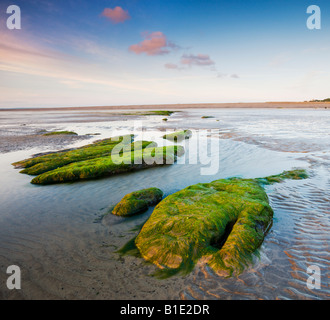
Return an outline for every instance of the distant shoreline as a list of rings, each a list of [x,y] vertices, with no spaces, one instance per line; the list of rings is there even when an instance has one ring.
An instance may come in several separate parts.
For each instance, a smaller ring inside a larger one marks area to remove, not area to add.
[[[168,109],[222,109],[255,108],[268,108],[275,109],[279,108],[288,109],[308,109],[306,108],[315,109],[313,108],[321,109],[330,108],[330,102],[266,102],[262,103],[206,103],[184,104],[167,104],[135,105],[107,106],[92,106],[70,107],[60,107],[38,108],[0,108],[0,112],[3,111],[48,111],[52,111],[97,110],[120,110],[149,109],[159,109],[161,110]]]

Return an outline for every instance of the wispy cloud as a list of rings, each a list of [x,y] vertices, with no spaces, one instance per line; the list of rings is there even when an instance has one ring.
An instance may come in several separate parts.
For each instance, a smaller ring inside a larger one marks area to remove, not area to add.
[[[230,74],[222,73],[218,72],[217,77],[220,78],[227,78],[238,79],[241,77],[237,74]]]
[[[130,17],[129,12],[125,10],[118,6],[113,9],[109,8],[105,8],[102,13],[101,15],[105,17],[115,24],[122,23],[131,18]]]
[[[183,54],[181,57],[180,61],[177,63],[167,63],[163,66],[167,69],[178,70],[185,70],[189,69],[193,66],[204,67],[208,67],[208,69],[212,71],[216,71],[215,64],[215,62],[211,59],[209,55],[205,54],[196,54],[198,55],[190,54]]]
[[[238,74],[234,73],[230,74],[218,72],[216,67],[216,63],[211,59],[209,55],[205,54],[183,54],[180,61],[177,63],[167,63],[163,66],[167,69],[174,70],[187,70],[191,68],[193,66],[201,67],[202,68],[206,68],[210,71],[215,72],[217,73],[216,77],[219,78],[227,78],[238,79],[240,78]]]
[[[209,55],[203,54],[199,54],[195,55],[191,54],[187,55],[188,54],[184,54],[181,59],[180,63],[183,65],[187,65],[190,66],[194,65],[199,66],[208,66],[215,65],[215,62],[211,60]]]

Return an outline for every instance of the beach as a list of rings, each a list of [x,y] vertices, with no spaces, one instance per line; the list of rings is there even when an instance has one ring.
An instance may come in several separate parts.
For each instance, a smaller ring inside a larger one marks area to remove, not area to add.
[[[166,104],[132,105],[124,105],[102,106],[95,106],[73,107],[48,107],[47,110],[50,111],[63,111],[104,110],[151,110],[179,110],[188,108],[191,109],[236,109],[249,108],[247,109],[256,108],[275,108],[275,109],[279,108],[294,109],[329,108],[330,104],[329,102],[257,102],[259,103],[254,102],[248,103],[244,102],[244,103],[204,103],[176,104]],[[15,111],[19,112],[24,111],[36,111],[36,112],[44,110],[44,108],[10,108],[12,109],[1,108],[0,111]]]
[[[2,183],[0,189],[0,283],[4,284],[7,278],[6,269],[9,265],[18,265],[22,272],[22,289],[10,291],[4,286],[0,287],[0,299],[188,299],[329,299],[329,264],[330,142],[328,130],[330,124],[329,103],[273,103],[262,104],[220,104],[61,108],[0,110],[0,154]],[[125,194],[144,188],[157,187],[163,190],[165,197],[193,184],[233,177],[254,178],[277,174],[297,167],[306,169],[311,177],[300,181],[287,181],[264,188],[274,211],[273,224],[251,266],[237,277],[224,278],[217,275],[205,265],[197,265],[191,273],[162,279],[152,276],[158,268],[138,257],[120,255],[116,252],[134,236],[152,213],[153,207],[143,214],[128,218],[118,217],[107,213]],[[164,144],[162,136],[166,130],[174,130],[192,129],[192,140],[205,145],[210,162],[189,163],[189,157],[194,157],[197,152],[187,141],[179,142],[190,151],[185,158],[173,165],[117,175],[102,179],[44,186],[30,185],[31,176],[21,174],[10,164],[37,154],[78,147],[103,139],[123,134],[135,133],[137,140],[149,140]],[[306,270],[311,264],[320,266],[322,284],[319,290],[310,290],[305,283],[309,276]],[[43,132],[70,130],[78,135],[44,136]],[[176,112],[169,116],[142,114],[149,110],[168,110]],[[211,162],[217,164],[215,173],[203,175],[201,169],[208,167]],[[218,146],[216,154],[211,151],[214,143]]]

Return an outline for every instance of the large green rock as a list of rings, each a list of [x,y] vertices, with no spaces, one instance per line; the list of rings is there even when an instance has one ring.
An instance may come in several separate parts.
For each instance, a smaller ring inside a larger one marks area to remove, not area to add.
[[[282,181],[286,179],[304,179],[308,177],[306,170],[285,171],[281,174],[257,179],[242,179],[236,178],[219,180],[209,183],[193,185],[171,195],[160,202],[135,239],[135,245],[142,257],[170,274],[180,271],[190,271],[197,262],[207,263],[217,274],[227,276],[241,273],[250,262],[255,252],[262,243],[266,234],[272,225],[273,211],[269,204],[267,196],[262,186]]]
[[[157,206],[137,237],[135,243],[143,258],[155,264],[160,268],[181,270],[189,268],[202,258],[210,265],[215,272],[228,275],[241,272],[250,259],[252,254],[261,244],[267,231],[272,224],[273,211],[269,205],[267,196],[263,189],[257,182],[250,180],[232,179],[234,180],[218,180],[211,183],[193,185],[167,197]]]
[[[93,179],[149,168],[159,166],[172,164],[176,161],[177,157],[184,154],[184,148],[181,146],[169,146],[165,147],[148,147],[143,149],[139,148],[131,151],[119,151],[114,154],[82,161],[75,162],[41,174],[34,178],[31,182],[33,184],[42,184],[42,185],[67,182],[82,180]]]
[[[177,157],[184,154],[184,148],[180,146],[170,146],[157,148],[157,143],[152,141],[138,141],[132,142],[135,135],[130,134],[122,136],[114,137],[97,141],[91,144],[78,148],[50,153],[16,162],[12,164],[17,168],[25,168],[19,172],[31,175],[38,175],[30,182],[34,184],[50,184],[81,180],[98,178],[162,165],[172,164],[176,161]]]
[[[82,147],[69,150],[55,152],[36,157],[31,158],[19,161],[12,164],[17,168],[26,168],[19,172],[31,175],[38,175],[43,173],[66,165],[72,163],[105,156],[110,155],[114,147],[120,143],[124,143],[129,144],[133,142],[134,135],[124,135],[126,136],[121,136],[100,140]]]
[[[130,193],[124,196],[120,202],[116,205],[112,212],[113,214],[125,217],[135,215],[143,212],[147,210],[151,206],[158,204],[161,200],[163,196],[162,190],[155,188],[149,188]]]

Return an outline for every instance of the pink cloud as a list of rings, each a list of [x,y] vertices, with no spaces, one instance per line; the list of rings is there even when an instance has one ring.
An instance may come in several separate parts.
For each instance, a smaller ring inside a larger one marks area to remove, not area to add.
[[[165,35],[161,32],[157,31],[157,32],[148,33],[144,33],[143,35],[145,39],[141,42],[137,44],[131,45],[129,48],[129,50],[137,54],[146,53],[146,54],[151,56],[156,55],[168,54],[173,47],[173,44],[167,42],[167,39]]]
[[[190,65],[207,66],[213,65],[216,63],[210,59],[209,55],[202,54],[198,54],[196,55],[190,54],[191,55],[184,54],[181,59],[181,64],[192,66]]]
[[[130,17],[128,13],[129,12],[124,10],[120,7],[118,6],[113,9],[107,8],[104,9],[101,15],[109,19],[115,24],[122,23],[127,20],[131,18]]]

